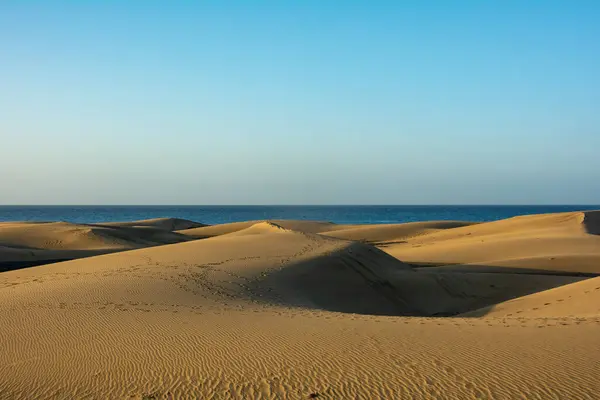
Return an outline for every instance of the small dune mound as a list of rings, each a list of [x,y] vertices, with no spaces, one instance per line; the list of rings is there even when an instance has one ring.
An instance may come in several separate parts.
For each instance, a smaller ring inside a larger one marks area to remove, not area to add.
[[[184,242],[190,240],[189,237],[180,234],[169,230],[165,230],[158,228],[141,226],[143,227],[121,227],[117,228],[93,227],[86,231],[87,236],[92,240],[99,241],[109,246],[121,247],[125,249],[130,248],[134,248],[163,245]]]
[[[225,235],[237,235],[241,236],[246,235],[253,235],[269,233],[286,232],[294,232],[291,230],[283,227],[273,222],[266,221],[260,222],[254,224],[249,227]]]
[[[32,224],[0,226],[0,244],[16,248],[44,250],[83,250],[106,249],[127,249],[154,245],[176,243],[189,240],[186,236],[176,233],[155,228],[85,225],[60,222],[56,223]]]
[[[199,239],[204,238],[208,238],[237,232],[248,228],[259,223],[266,222],[275,224],[282,228],[307,233],[318,233],[338,229],[344,229],[346,225],[339,225],[329,222],[294,220],[255,220],[253,221],[248,221],[228,223],[189,229],[179,232],[179,233]]]
[[[0,262],[3,270],[36,264],[42,261],[53,261],[71,259],[106,253],[188,241],[189,237],[171,231],[150,227],[85,225],[62,222],[54,223],[16,223],[0,225]]]
[[[57,222],[53,223],[25,224],[18,224],[4,225],[0,226],[0,244],[7,246],[20,248],[56,250],[61,249],[70,249],[75,250],[105,247],[103,240],[95,240],[90,237],[91,227],[86,225],[73,224],[65,222]]]
[[[262,221],[245,221],[243,222],[239,222],[220,224],[194,228],[179,231],[178,233],[194,238],[201,239],[213,237],[227,234],[239,231],[248,228],[257,223]]]
[[[204,227],[208,225],[188,220],[176,218],[157,218],[155,219],[151,219],[126,222],[113,222],[100,224],[106,226],[131,227],[148,227],[170,231],[188,230],[189,229]]]

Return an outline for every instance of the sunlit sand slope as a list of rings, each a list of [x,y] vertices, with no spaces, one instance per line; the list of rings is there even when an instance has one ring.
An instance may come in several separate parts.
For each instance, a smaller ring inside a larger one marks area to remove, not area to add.
[[[338,226],[334,230],[322,232],[321,233],[328,236],[351,240],[357,240],[372,243],[378,243],[383,242],[387,244],[392,244],[389,242],[398,242],[447,229],[474,225],[474,223],[455,221],[434,221],[430,222],[419,222],[396,224],[361,225],[348,227]]]
[[[419,236],[402,243],[381,243],[381,248],[390,254],[406,262],[423,266],[443,266],[446,271],[471,271],[475,269],[499,271],[498,267],[503,267],[504,271],[522,268],[530,270],[591,274],[600,273],[600,260],[599,211],[524,216],[498,221],[450,229]]]

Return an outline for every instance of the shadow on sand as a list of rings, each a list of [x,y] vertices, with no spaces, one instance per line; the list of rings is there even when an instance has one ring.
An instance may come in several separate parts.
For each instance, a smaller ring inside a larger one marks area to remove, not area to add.
[[[266,274],[252,283],[251,288],[252,297],[261,301],[285,306],[357,314],[399,316],[444,317],[454,316],[519,297],[586,279],[597,274],[577,274],[548,271],[524,271],[518,268],[506,268],[481,266],[481,272],[475,271],[461,272],[412,267],[371,246],[354,243],[345,249],[306,260],[288,264],[282,269]]]

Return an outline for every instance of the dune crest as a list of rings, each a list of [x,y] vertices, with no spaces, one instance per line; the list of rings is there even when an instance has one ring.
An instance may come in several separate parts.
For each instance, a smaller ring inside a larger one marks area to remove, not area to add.
[[[228,235],[237,236],[263,234],[269,233],[296,232],[286,228],[273,222],[267,221],[257,222],[246,228],[242,229],[229,233],[223,235]]]

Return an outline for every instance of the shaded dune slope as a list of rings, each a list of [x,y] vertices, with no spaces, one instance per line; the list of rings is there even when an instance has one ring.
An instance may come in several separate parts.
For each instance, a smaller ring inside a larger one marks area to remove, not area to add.
[[[543,317],[547,318],[566,317],[600,317],[600,277],[583,281],[540,292],[479,309],[460,315],[466,317],[533,317],[538,318]]]
[[[587,232],[587,233],[595,235],[600,235],[600,211],[589,211],[579,214],[583,214],[582,223],[583,226]]]

